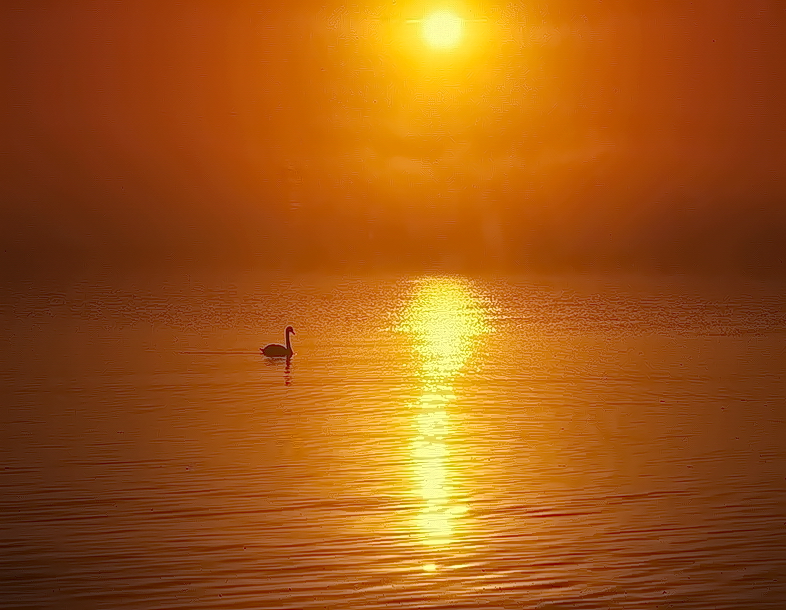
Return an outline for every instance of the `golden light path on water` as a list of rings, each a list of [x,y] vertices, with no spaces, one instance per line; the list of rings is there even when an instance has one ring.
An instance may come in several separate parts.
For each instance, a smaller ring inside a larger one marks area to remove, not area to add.
[[[423,502],[416,526],[422,541],[427,546],[449,545],[454,539],[457,521],[468,509],[456,495],[458,473],[452,463],[449,438],[455,431],[452,426],[450,408],[455,399],[454,384],[457,376],[471,356],[476,338],[490,330],[481,304],[472,294],[468,282],[455,278],[429,278],[418,282],[413,296],[404,314],[400,329],[411,334],[419,363],[420,397],[413,406],[415,436],[412,442],[411,459],[414,475],[415,493]],[[427,571],[437,570],[436,564],[427,563],[422,568]]]

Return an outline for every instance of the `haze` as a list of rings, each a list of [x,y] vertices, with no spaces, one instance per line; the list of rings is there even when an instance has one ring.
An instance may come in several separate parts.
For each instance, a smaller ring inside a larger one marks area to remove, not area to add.
[[[2,235],[4,268],[13,272],[92,265],[159,265],[174,261],[260,265],[285,269],[433,267],[500,269],[582,269],[783,273],[785,246],[786,89],[783,56],[786,9],[775,1],[605,2],[452,3],[468,26],[454,52],[428,52],[415,27],[430,5],[415,2],[348,4],[296,0],[284,3],[218,2],[79,2],[3,3]]]

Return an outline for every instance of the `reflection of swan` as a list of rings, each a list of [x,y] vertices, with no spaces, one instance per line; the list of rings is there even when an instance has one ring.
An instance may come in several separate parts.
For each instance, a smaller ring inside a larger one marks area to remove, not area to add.
[[[289,358],[294,353],[291,346],[290,339],[290,334],[296,334],[292,326],[287,326],[285,331],[286,339],[286,345],[284,346],[277,344],[270,344],[263,348],[259,348],[262,354],[268,357],[285,357]]]

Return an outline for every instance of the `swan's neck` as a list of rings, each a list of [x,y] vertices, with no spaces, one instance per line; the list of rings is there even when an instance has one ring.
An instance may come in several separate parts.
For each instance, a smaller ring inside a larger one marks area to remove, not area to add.
[[[286,349],[291,352],[292,351],[290,339],[290,332],[286,332]]]

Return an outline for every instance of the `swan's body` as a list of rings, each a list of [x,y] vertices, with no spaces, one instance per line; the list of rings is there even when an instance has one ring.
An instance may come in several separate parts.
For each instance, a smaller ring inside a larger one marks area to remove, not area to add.
[[[285,331],[285,346],[277,344],[271,344],[260,349],[262,354],[268,357],[291,357],[294,353],[291,346],[290,338],[290,334],[296,334],[292,326],[288,326]]]

